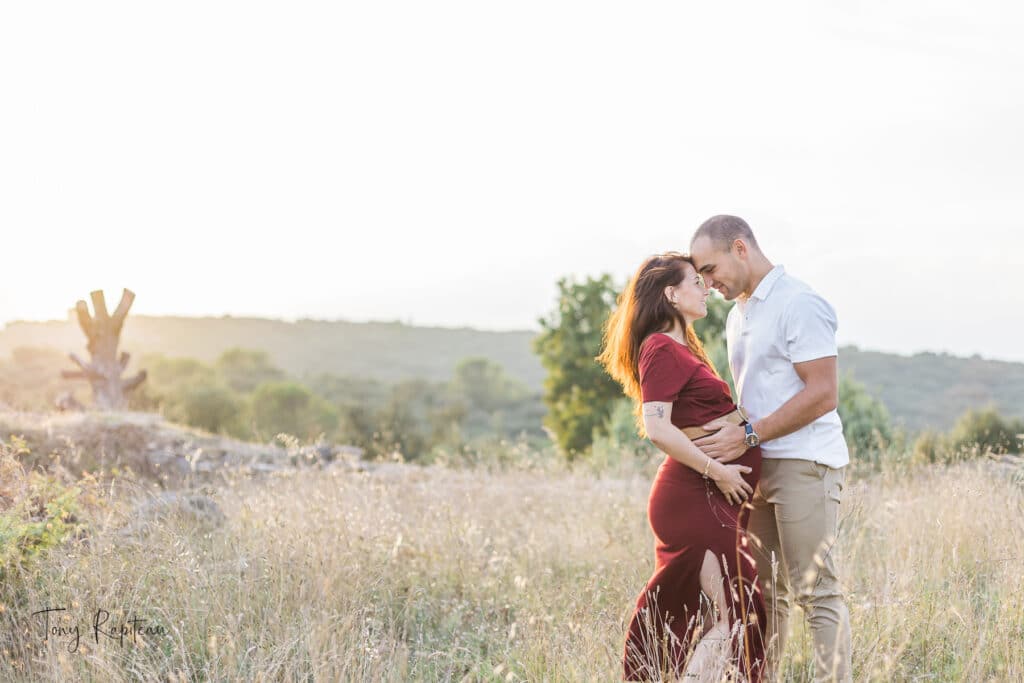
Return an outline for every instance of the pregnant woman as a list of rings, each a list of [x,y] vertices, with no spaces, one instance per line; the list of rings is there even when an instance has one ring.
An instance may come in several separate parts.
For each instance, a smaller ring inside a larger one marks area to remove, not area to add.
[[[604,348],[598,359],[635,402],[640,428],[666,456],[655,477],[648,502],[648,518],[655,537],[655,571],[637,601],[626,639],[623,665],[625,680],[663,680],[682,676],[687,680],[733,680],[760,681],[763,675],[765,611],[753,560],[747,552],[747,499],[756,487],[761,467],[760,447],[753,446],[731,464],[722,464],[701,452],[698,439],[707,433],[698,426],[720,417],[744,425],[743,413],[733,404],[728,385],[717,375],[691,325],[706,315],[708,290],[687,255],[672,252],[647,258],[628,284],[606,326]]]

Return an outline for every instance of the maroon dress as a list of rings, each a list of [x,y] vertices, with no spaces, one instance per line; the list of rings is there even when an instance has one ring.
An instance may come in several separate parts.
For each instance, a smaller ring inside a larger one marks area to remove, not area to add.
[[[760,681],[763,674],[765,609],[746,535],[749,510],[728,502],[712,480],[667,456],[655,476],[648,503],[648,518],[655,537],[655,571],[637,601],[624,646],[624,680],[662,680],[668,676],[681,677],[694,646],[715,620],[707,618],[710,601],[701,592],[700,571],[707,549],[718,559],[726,582],[723,588],[729,611],[734,666],[750,681]],[[680,428],[699,426],[735,410],[727,384],[715,376],[688,348],[665,334],[650,335],[641,346],[639,369],[643,402],[672,402],[671,423]],[[753,470],[743,478],[755,488],[761,473],[761,448],[754,447],[732,462],[748,466]]]

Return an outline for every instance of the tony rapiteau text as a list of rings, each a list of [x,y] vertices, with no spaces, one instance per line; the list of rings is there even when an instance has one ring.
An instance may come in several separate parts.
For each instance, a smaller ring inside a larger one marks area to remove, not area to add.
[[[149,625],[137,615],[120,623],[110,623],[110,612],[101,608],[96,610],[85,634],[91,634],[98,646],[101,635],[107,639],[117,641],[122,648],[129,637],[132,644],[137,643],[137,635],[150,636],[159,636],[166,635],[166,631],[162,625]],[[83,632],[78,623],[68,625],[60,613],[67,611],[67,608],[58,607],[41,610],[32,613],[32,617],[40,617],[44,630],[44,642],[49,641],[51,637],[56,641],[61,638],[68,638],[68,652],[77,652]],[[56,613],[52,624],[50,617],[51,613]]]

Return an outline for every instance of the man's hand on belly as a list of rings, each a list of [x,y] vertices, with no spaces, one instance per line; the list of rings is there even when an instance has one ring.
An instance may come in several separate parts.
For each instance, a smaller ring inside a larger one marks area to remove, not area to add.
[[[735,460],[744,454],[748,448],[745,442],[745,427],[738,425],[734,425],[723,419],[718,419],[702,426],[706,431],[718,430],[717,432],[694,440],[694,444],[698,446],[706,455],[723,463],[727,463]]]

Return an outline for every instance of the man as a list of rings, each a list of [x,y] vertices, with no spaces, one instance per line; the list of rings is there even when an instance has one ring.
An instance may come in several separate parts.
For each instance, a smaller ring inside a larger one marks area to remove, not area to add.
[[[836,320],[833,308],[819,295],[766,258],[747,223],[736,216],[716,215],[701,225],[691,240],[691,255],[707,283],[729,300],[737,301],[727,317],[726,336],[730,366],[740,404],[751,422],[742,427],[718,420],[703,427],[718,432],[696,441],[704,453],[725,463],[738,458],[747,448],[760,444],[763,452],[762,477],[753,497],[749,531],[755,542],[755,556],[769,614],[769,671],[775,672],[787,637],[790,597],[800,604],[809,619],[816,661],[815,681],[851,681],[849,616],[836,573],[833,546],[837,532],[838,509],[849,457],[838,414]]]

